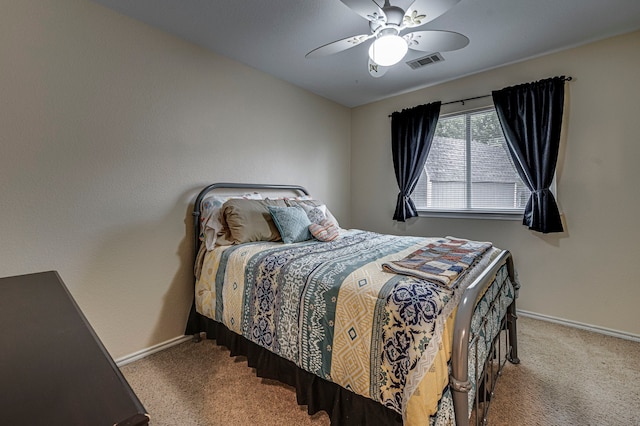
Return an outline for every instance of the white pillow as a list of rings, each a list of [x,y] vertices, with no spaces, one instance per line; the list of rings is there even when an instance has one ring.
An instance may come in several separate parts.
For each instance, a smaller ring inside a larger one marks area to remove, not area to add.
[[[309,219],[313,223],[318,224],[323,221],[326,217],[326,212],[327,210],[326,205],[315,206],[303,203],[300,203],[299,206],[303,208]]]
[[[312,223],[319,223],[325,218],[331,222],[336,228],[341,229],[337,220],[332,214],[325,204],[322,204],[316,200],[304,200],[297,203],[299,205],[304,209]],[[319,220],[316,219],[320,217],[320,213],[324,216]]]

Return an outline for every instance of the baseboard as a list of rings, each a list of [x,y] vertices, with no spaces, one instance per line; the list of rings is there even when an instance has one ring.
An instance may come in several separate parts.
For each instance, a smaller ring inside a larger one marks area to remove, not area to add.
[[[192,339],[193,336],[190,335],[186,336],[180,336],[141,350],[115,360],[116,365],[120,367],[143,358],[157,352],[167,349],[171,347]]]
[[[633,334],[605,328],[559,318],[518,309],[517,313],[522,316],[529,317],[535,319],[551,322],[575,328],[581,329],[632,341],[640,342],[640,335]],[[120,367],[148,356],[152,354],[166,349],[192,339],[192,336],[180,336],[141,350],[115,360],[117,366]]]
[[[564,325],[570,327],[586,330],[631,341],[640,342],[640,335],[633,334],[591,325],[569,320],[559,318],[536,313],[524,311],[518,309],[517,313],[523,316]]]

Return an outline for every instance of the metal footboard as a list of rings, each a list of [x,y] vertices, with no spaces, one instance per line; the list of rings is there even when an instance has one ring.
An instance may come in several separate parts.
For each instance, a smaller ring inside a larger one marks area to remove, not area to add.
[[[518,290],[512,258],[508,251],[503,251],[488,267],[465,291],[459,306],[455,325],[451,365],[452,369],[450,380],[457,426],[469,426],[471,407],[474,411],[473,424],[486,424],[488,411],[497,380],[507,359],[514,364],[519,363],[517,348],[515,302]],[[493,331],[498,323],[497,331],[486,351],[486,359],[479,359],[478,354],[482,352],[479,344],[486,345],[480,339],[479,332],[472,336],[471,329],[472,321],[476,305],[493,281],[493,278],[506,263],[508,277],[501,285],[506,286],[510,281],[514,287],[513,299],[504,315],[499,314],[499,307],[505,303],[502,288],[496,292],[496,297],[490,302],[488,311],[481,320],[480,331],[486,335],[493,335]],[[473,387],[473,383],[477,384],[475,395],[470,408],[469,393]],[[473,354],[472,365],[473,377],[469,376],[469,354]],[[495,318],[498,314],[502,318]]]

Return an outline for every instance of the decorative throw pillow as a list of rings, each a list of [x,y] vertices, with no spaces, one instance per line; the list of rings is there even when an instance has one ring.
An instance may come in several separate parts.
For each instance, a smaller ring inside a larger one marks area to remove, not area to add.
[[[309,212],[306,208],[312,209],[316,207],[320,209],[328,220],[332,222],[338,229],[340,228],[339,224],[336,218],[332,214],[326,205],[317,200],[311,199],[300,199],[301,197],[294,199],[285,199],[287,205],[291,206],[295,206],[297,205],[303,207],[309,214]]]
[[[317,224],[326,218],[326,205],[315,206],[302,203],[298,205],[304,209],[310,221]]]
[[[335,240],[339,235],[339,229],[335,225],[335,224],[328,219],[323,219],[319,224],[313,223],[309,226],[309,230],[316,239],[320,241],[327,242]]]
[[[292,207],[279,207],[269,206],[269,210],[276,225],[285,244],[306,241],[312,239],[309,229],[311,223],[304,210],[298,206]]]

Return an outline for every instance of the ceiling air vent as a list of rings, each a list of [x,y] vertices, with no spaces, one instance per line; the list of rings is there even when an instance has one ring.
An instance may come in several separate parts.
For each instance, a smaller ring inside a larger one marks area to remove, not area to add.
[[[444,61],[444,59],[440,53],[435,53],[410,61],[406,62],[413,70],[417,69],[425,66]]]

